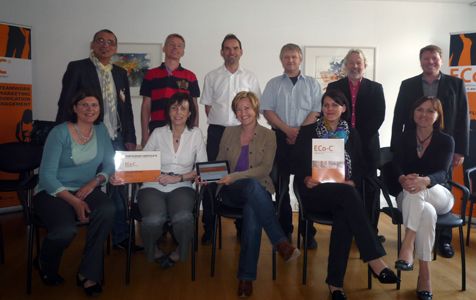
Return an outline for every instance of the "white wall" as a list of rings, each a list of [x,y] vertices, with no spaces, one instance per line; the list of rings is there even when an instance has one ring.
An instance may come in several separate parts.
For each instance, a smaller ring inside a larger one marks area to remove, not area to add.
[[[382,145],[388,145],[394,104],[401,80],[419,73],[418,50],[426,44],[433,43],[443,47],[445,59],[448,54],[450,32],[476,30],[476,8],[463,4],[444,3],[341,0],[328,1],[320,0],[261,0],[257,1],[245,0],[238,1],[216,0],[187,1],[141,0],[132,1],[118,0],[0,0],[0,20],[33,26],[32,44],[33,54],[33,110],[35,119],[53,119],[56,113],[56,106],[61,87],[61,78],[69,61],[86,57],[92,34],[101,28],[109,28],[115,32],[120,42],[162,43],[167,33],[178,32],[185,37],[187,44],[183,65],[196,73],[201,87],[205,73],[222,63],[219,51],[221,40],[225,34],[233,32],[242,40],[244,51],[241,64],[257,73],[262,89],[270,78],[283,72],[277,57],[283,43],[292,42],[300,45],[345,46],[377,46],[376,71],[376,80],[383,84],[387,103],[387,117],[381,132]],[[202,130],[207,126],[202,122]]]

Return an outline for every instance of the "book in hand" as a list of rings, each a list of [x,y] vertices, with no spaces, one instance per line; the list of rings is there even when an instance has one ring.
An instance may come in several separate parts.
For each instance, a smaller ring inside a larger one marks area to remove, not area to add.
[[[345,150],[344,139],[313,139],[312,144],[312,178],[322,183],[329,182],[335,182],[340,183],[345,181]]]
[[[160,175],[161,163],[160,151],[116,151],[114,159],[115,163],[115,176],[117,179],[121,179],[126,183],[152,182],[157,180]]]

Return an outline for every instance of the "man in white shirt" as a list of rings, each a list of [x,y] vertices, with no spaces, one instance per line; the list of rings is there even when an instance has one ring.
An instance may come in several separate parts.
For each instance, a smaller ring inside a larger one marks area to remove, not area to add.
[[[207,149],[208,161],[215,161],[218,154],[220,140],[226,126],[240,125],[231,108],[232,101],[236,94],[241,91],[249,91],[254,92],[259,99],[261,94],[259,83],[255,75],[249,71],[240,67],[239,61],[243,53],[241,42],[234,34],[229,34],[224,37],[221,47],[220,53],[224,60],[224,64],[206,75],[204,81],[203,92],[200,103],[205,105],[205,109],[209,126],[207,132]],[[212,225],[212,218],[210,212],[210,199],[205,198],[203,202],[203,220],[205,232],[202,238],[202,244],[210,244]]]

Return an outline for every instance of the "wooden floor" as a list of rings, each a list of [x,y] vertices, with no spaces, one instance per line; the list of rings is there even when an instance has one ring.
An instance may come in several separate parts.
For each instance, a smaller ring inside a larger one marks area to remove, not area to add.
[[[195,299],[236,299],[236,290],[237,286],[236,273],[239,254],[239,245],[236,240],[234,227],[232,221],[224,221],[224,230],[223,249],[217,252],[217,262],[215,278],[210,278],[210,264],[211,248],[207,246],[200,246],[197,256],[197,279],[192,283],[190,262],[179,264],[168,270],[162,270],[158,265],[147,263],[143,253],[134,254],[132,264],[132,281],[127,287],[124,282],[125,262],[125,252],[114,249],[105,261],[106,281],[101,299]],[[75,285],[75,275],[80,257],[84,239],[84,231],[77,237],[63,258],[60,273],[66,280],[65,285],[58,287],[45,287],[35,271],[33,275],[33,293],[28,297],[25,292],[25,272],[26,266],[25,243],[25,228],[20,214],[0,216],[3,227],[6,249],[6,263],[0,266],[0,299],[65,299],[70,300],[86,298],[82,290]],[[318,250],[309,251],[309,263],[308,282],[306,286],[301,284],[302,257],[286,265],[278,258],[278,270],[276,282],[271,279],[271,250],[269,242],[264,233],[258,270],[259,272],[251,299],[330,299],[325,282],[330,227],[318,226]],[[461,293],[460,249],[456,247],[456,256],[452,259],[439,258],[432,263],[433,291],[436,299],[476,299],[476,231],[473,227],[471,244],[467,251],[467,290]],[[350,299],[416,299],[415,291],[417,271],[403,273],[401,290],[397,291],[394,285],[382,285],[373,279],[373,289],[367,290],[367,266],[360,261],[358,252],[354,245],[351,253],[345,280],[345,289]],[[384,245],[388,253],[385,259],[391,267],[396,258],[396,230],[387,217],[382,216],[379,228],[387,240]]]

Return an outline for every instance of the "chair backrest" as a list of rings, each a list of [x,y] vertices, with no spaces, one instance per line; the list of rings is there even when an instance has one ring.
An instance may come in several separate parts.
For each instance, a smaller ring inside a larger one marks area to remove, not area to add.
[[[465,171],[465,175],[464,180],[465,186],[469,189],[470,193],[470,194],[474,194],[476,191],[476,166],[471,168],[470,168]]]
[[[22,173],[31,171],[39,167],[41,160],[43,148],[42,146],[27,143],[13,142],[11,143],[0,144],[0,171],[12,173]]]
[[[380,159],[379,163],[377,167],[380,171],[380,178],[382,182],[386,185],[387,190],[390,195],[396,197],[401,190],[401,187],[398,181],[398,176],[392,161],[393,159],[393,154],[390,149],[390,147],[381,147],[380,150]]]
[[[32,144],[44,146],[45,143],[48,135],[52,128],[58,124],[54,121],[34,120],[31,135],[30,134]]]

